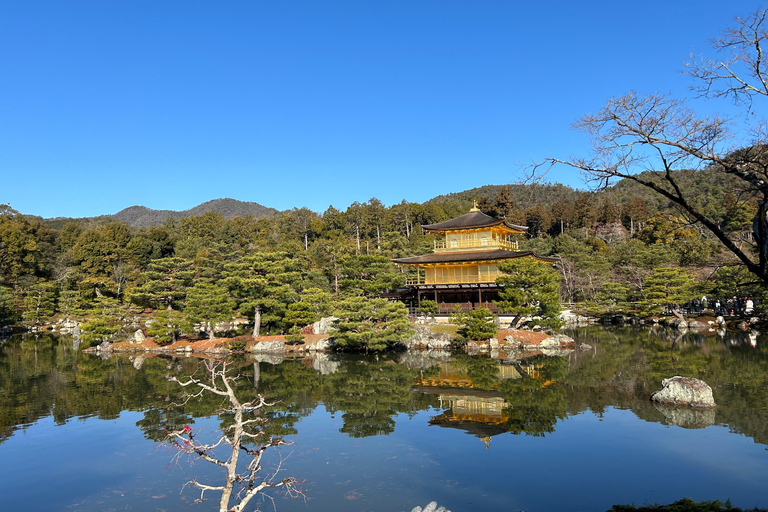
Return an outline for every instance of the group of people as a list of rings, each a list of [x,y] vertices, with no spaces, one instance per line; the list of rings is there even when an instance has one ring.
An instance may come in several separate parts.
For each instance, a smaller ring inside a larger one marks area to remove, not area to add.
[[[689,303],[691,312],[698,313],[702,312],[707,309],[712,309],[716,315],[731,315],[748,316],[753,314],[757,302],[750,297],[745,298],[736,296],[726,299],[709,299],[705,296],[702,296],[701,299],[695,299]]]

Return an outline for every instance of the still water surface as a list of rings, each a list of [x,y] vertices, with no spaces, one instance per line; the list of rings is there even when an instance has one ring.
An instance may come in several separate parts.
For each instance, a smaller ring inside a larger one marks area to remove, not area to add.
[[[662,331],[593,328],[568,333],[593,348],[554,355],[527,354],[511,364],[485,357],[441,353],[284,360],[233,359],[241,374],[239,393],[261,392],[280,402],[268,411],[271,432],[294,442],[266,463],[270,467],[284,457],[282,477],[295,476],[302,480],[306,498],[289,499],[274,493],[273,500],[258,504],[263,511],[402,511],[435,500],[454,511],[602,511],[617,503],[666,503],[688,496],[698,500],[729,499],[738,507],[768,507],[768,340],[734,337],[670,336]],[[167,374],[183,376],[201,371],[200,361],[192,358],[100,358],[74,352],[67,338],[28,337],[6,341],[0,355],[0,491],[5,509],[94,511],[99,510],[195,511],[216,509],[216,498],[196,505],[197,492],[183,484],[194,477],[213,484],[220,475],[203,462],[173,461],[174,451],[162,444],[163,429],[188,424],[203,435],[221,427],[217,399],[190,402],[183,408],[170,405],[182,401],[179,387],[165,380]],[[702,378],[712,386],[719,406],[713,413],[694,413],[655,406],[647,400],[663,378],[679,374]]]

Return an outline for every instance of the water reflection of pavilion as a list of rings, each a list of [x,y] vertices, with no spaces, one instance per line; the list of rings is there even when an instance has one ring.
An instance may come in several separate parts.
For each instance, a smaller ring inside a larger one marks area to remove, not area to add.
[[[415,381],[415,386],[420,387],[474,388],[478,387],[466,370],[462,368],[458,368],[451,362],[442,362],[437,365],[438,369],[438,374],[425,376],[423,371]],[[536,368],[533,364],[525,364],[515,363],[511,364],[499,365],[496,376],[498,381],[510,379],[531,378],[538,378],[538,372]]]
[[[430,420],[428,424],[461,430],[482,440],[488,449],[492,437],[507,431],[506,425],[510,417],[506,412],[511,406],[498,391],[480,389],[465,369],[456,367],[450,362],[439,363],[437,375],[416,377],[415,389],[428,394],[437,394],[440,406],[444,411]],[[533,364],[523,365],[517,363],[498,366],[497,383],[503,380],[529,378],[538,378],[538,373]]]

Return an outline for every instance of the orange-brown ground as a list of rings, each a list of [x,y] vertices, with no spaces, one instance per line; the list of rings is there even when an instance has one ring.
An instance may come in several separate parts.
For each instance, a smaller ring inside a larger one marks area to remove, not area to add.
[[[182,338],[171,344],[162,347],[154,342],[152,338],[146,338],[142,344],[125,341],[117,342],[112,345],[112,351],[126,351],[126,352],[151,350],[159,350],[174,352],[178,349],[184,349],[189,345],[194,352],[204,352],[215,351],[215,349],[226,348],[227,344],[237,340],[246,340],[246,351],[254,344],[263,341],[285,341],[285,336],[281,335],[275,336],[262,336],[255,338],[248,336],[241,336],[234,338],[214,338],[213,340],[206,338],[196,339]],[[293,344],[286,342],[287,351],[297,351],[304,346],[329,337],[329,335],[321,335],[314,334],[310,335],[305,335],[304,339],[300,342]]]
[[[182,338],[171,344],[163,346],[157,345],[152,338],[146,338],[142,344],[125,341],[117,342],[112,345],[112,351],[123,352],[175,352],[180,349],[184,351],[188,345],[196,353],[214,353],[219,349],[225,348],[234,341],[241,340],[246,340],[246,348],[248,352],[255,343],[265,341],[285,341],[285,335],[273,335],[254,338],[250,336],[241,336],[234,338],[216,338],[212,340],[207,338],[194,339]],[[504,337],[511,336],[525,346],[538,344],[550,336],[546,333],[521,330],[513,330],[501,329],[497,331],[496,339],[503,343]],[[307,345],[329,337],[327,334],[307,334],[302,341],[294,343],[286,342],[286,353],[299,352]]]
[[[542,332],[538,332],[522,330],[513,330],[501,329],[497,331],[496,339],[502,342],[506,336],[510,336],[519,341],[524,345],[535,345],[540,343],[551,335]]]

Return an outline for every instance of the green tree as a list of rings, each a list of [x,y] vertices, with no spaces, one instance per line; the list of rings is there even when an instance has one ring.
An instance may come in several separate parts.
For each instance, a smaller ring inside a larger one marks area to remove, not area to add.
[[[151,261],[146,271],[142,272],[138,279],[138,285],[129,295],[129,301],[144,307],[164,307],[168,309],[178,309],[179,303],[186,297],[187,289],[191,286],[196,271],[193,262],[177,257],[172,257]]]
[[[155,343],[161,346],[167,345],[176,342],[183,329],[191,329],[181,312],[173,310],[162,309],[156,312],[148,328],[147,333],[153,339]]]
[[[14,296],[10,289],[0,284],[0,325],[12,320],[15,316],[14,305]]]
[[[22,319],[25,325],[29,327],[39,326],[52,317],[55,311],[56,297],[56,290],[54,285],[49,282],[40,282],[29,288],[24,295],[22,314]]]
[[[562,324],[559,319],[560,311],[560,275],[552,266],[530,258],[518,258],[505,261],[499,264],[499,270],[506,274],[497,278],[496,283],[502,286],[499,292],[501,300],[496,303],[502,311],[516,315],[513,324],[517,327],[524,316],[541,316],[540,325],[556,328]]]
[[[665,307],[677,316],[682,317],[679,306],[697,297],[694,278],[682,268],[669,267],[655,270],[645,281],[644,288],[646,298],[640,304],[648,311],[654,313],[661,313]]]
[[[484,307],[478,308],[468,312],[461,311],[457,305],[457,310],[450,315],[450,323],[463,326],[459,330],[459,334],[468,339],[478,341],[488,340],[496,335],[498,327],[493,314],[489,309]]]
[[[87,312],[89,320],[81,325],[82,334],[81,338],[86,346],[91,346],[104,341],[110,341],[116,337],[129,317],[135,314],[135,309],[129,304],[121,304],[115,299],[110,297],[102,296],[96,298],[92,309]]]
[[[259,319],[258,325],[254,325],[254,335],[259,328],[264,327],[268,332],[285,330],[284,318],[289,304],[298,301],[303,279],[301,262],[288,253],[275,252],[252,254],[225,266],[223,284],[227,287],[234,298],[241,313],[250,317]]]
[[[344,292],[371,297],[379,295],[384,292],[394,290],[405,284],[405,275],[401,273],[397,266],[384,256],[376,256],[363,255],[359,256],[348,256],[340,260],[342,278],[340,282],[340,290]]]
[[[390,302],[385,299],[354,296],[346,299],[339,303],[335,314],[339,319],[334,324],[336,343],[343,347],[368,351],[374,351],[381,350],[394,343],[398,342],[411,335],[413,331],[407,317],[407,311],[404,305],[398,302]]]
[[[331,313],[333,307],[331,294],[318,288],[309,288],[302,291],[298,301],[288,305],[284,319],[285,322],[299,328],[310,325]]]
[[[201,323],[210,340],[214,340],[214,331],[216,324],[230,320],[235,310],[236,304],[230,297],[227,289],[223,286],[200,282],[187,290],[186,302],[184,312],[187,319],[190,323]]]
[[[541,205],[537,204],[525,211],[526,224],[529,228],[529,233],[534,236],[544,235],[550,231],[555,221],[553,214],[548,209]]]
[[[59,294],[57,305],[57,310],[61,313],[64,318],[77,318],[82,316],[85,311],[85,301],[84,301],[80,290],[62,290]]]
[[[6,204],[0,204],[0,278],[10,285],[17,284],[18,280],[24,276],[35,276],[44,266],[44,257],[32,226],[24,216]]]

